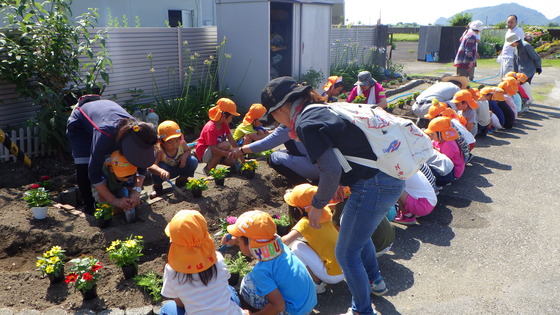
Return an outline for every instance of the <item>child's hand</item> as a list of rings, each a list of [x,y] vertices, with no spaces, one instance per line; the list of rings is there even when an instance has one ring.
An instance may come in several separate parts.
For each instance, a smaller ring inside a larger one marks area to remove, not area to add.
[[[161,179],[166,181],[170,179],[170,173],[167,171],[162,169],[162,172],[161,170],[160,175]]]
[[[224,245],[237,245],[238,243],[238,239],[234,236],[228,233],[227,233],[222,237],[221,244]]]
[[[125,211],[130,210],[133,208],[133,204],[131,199],[127,197],[122,197],[124,198],[119,198],[114,201],[113,206],[123,209]]]

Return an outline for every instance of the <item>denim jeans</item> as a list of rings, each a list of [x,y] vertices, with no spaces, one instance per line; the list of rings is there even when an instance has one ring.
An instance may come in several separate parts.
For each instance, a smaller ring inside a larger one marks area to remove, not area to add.
[[[187,159],[186,165],[184,168],[180,168],[179,165],[175,166],[171,166],[163,162],[158,163],[159,167],[169,172],[170,174],[170,179],[174,178],[178,176],[193,177],[196,169],[198,165],[198,160],[193,156],[189,156]],[[161,185],[163,181],[159,176],[153,174],[152,178],[154,184],[158,184]]]
[[[335,250],[337,259],[342,269],[352,296],[352,310],[358,313],[370,315],[374,312],[371,303],[371,282],[381,277],[377,259],[375,247],[371,239],[372,235],[381,221],[390,209],[397,201],[403,191],[405,182],[390,176],[382,172],[378,172],[374,177],[361,180],[350,186],[351,194],[344,207],[338,239]]]
[[[164,304],[160,311],[160,315],[186,315],[185,308],[178,307],[174,300],[172,300]],[[228,286],[228,288],[230,292],[230,299],[236,303],[238,305],[240,305],[240,300],[238,295],[234,288],[230,286]],[[211,311],[210,309],[209,312]]]

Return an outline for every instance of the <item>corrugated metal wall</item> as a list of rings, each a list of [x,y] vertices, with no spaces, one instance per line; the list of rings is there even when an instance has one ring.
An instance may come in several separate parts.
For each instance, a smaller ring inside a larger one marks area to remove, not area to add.
[[[379,66],[384,68],[386,65],[386,48],[388,32],[388,27],[383,24],[378,26],[343,28],[333,28],[331,32],[331,65],[339,63],[347,63],[356,60],[362,60],[368,54],[368,50],[373,49],[377,50],[378,57],[376,62]]]

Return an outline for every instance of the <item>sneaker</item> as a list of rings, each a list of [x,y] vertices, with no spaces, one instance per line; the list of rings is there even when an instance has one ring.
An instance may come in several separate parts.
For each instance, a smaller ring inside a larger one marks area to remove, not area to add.
[[[473,160],[474,156],[472,153],[470,153],[468,158],[466,162],[467,163],[469,163]]]
[[[403,214],[403,212],[399,212],[395,218],[393,222],[405,225],[416,225],[417,223],[417,221],[414,215],[410,214]]]
[[[322,282],[318,284],[316,282],[315,284],[316,294],[320,294],[325,292],[326,290],[325,284],[326,283]]]
[[[387,286],[386,285],[383,279],[383,277],[381,277],[377,280],[373,281],[373,283],[371,283],[372,293],[377,296],[382,296],[388,292]]]

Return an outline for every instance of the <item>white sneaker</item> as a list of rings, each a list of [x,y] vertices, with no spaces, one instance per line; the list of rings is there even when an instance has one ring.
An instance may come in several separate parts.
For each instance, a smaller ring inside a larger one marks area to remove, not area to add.
[[[316,293],[316,294],[320,294],[325,292],[326,290],[325,284],[326,283],[322,282],[319,284],[315,283]]]
[[[387,286],[386,285],[383,279],[383,277],[381,277],[381,278],[375,281],[371,284],[372,292],[374,295],[378,296],[382,296],[388,292]]]

